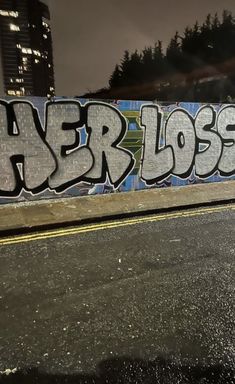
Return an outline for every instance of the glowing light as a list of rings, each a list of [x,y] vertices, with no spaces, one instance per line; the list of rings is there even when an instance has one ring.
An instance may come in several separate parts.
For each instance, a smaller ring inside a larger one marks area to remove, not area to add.
[[[22,48],[22,53],[28,54],[32,54],[32,49],[30,48]]]
[[[15,90],[7,90],[7,94],[11,96],[21,96],[25,93],[23,91]]]
[[[16,25],[11,23],[9,26],[11,31],[20,31],[20,27]]]
[[[41,55],[40,51],[36,50],[33,50],[34,55],[41,57]]]
[[[0,10],[0,16],[11,17],[17,18],[19,14],[18,12],[12,11]]]

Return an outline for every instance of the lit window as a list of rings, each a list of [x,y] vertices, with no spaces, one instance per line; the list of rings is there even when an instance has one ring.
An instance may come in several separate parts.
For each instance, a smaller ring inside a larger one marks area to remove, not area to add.
[[[11,11],[1,10],[0,11],[0,16],[12,17],[17,18],[18,16],[18,12]]]
[[[2,10],[0,10],[0,15],[3,16],[10,16],[8,11]]]
[[[10,78],[10,83],[13,83],[14,82],[12,78]]]
[[[41,55],[40,51],[36,50],[33,50],[34,55],[39,56],[40,58]]]
[[[26,57],[22,57],[22,59],[23,63],[27,63],[28,62],[28,58]]]
[[[10,16],[17,18],[19,15],[20,14],[16,11],[10,11],[9,14],[10,12]]]
[[[35,59],[34,61],[37,65],[40,61],[38,59]]]
[[[30,48],[22,48],[22,53],[28,54],[32,54],[32,49]]]
[[[18,83],[23,83],[25,81],[21,78],[17,78],[16,81]]]
[[[50,87],[50,91],[54,91],[54,87]]]
[[[21,49],[21,44],[16,44],[16,46],[17,48]]]
[[[18,96],[22,96],[24,94],[20,91],[16,91],[16,95]]]
[[[25,89],[23,88],[20,89],[22,90],[7,90],[7,94],[11,96],[23,96],[25,93]]]
[[[51,68],[51,64],[48,64],[48,68]]]
[[[49,37],[45,34],[43,34],[44,39],[47,39]]]
[[[10,26],[10,30],[13,31],[20,31],[20,27],[16,25],[11,23],[9,26]]]

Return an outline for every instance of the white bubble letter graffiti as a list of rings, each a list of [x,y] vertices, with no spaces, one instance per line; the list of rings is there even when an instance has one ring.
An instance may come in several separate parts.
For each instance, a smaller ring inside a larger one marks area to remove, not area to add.
[[[0,188],[3,193],[8,192],[18,196],[23,185],[25,189],[36,192],[47,180],[50,175],[56,168],[56,164],[52,154],[43,137],[43,132],[37,112],[28,102],[13,102],[8,104],[4,102],[0,104],[0,168]],[[22,175],[20,175],[18,165],[22,163]],[[20,183],[22,185],[16,185]]]
[[[93,167],[86,176],[87,180],[96,183],[105,183],[107,176],[114,188],[118,188],[134,167],[135,161],[131,152],[119,146],[127,131],[127,123],[124,117],[117,109],[107,104],[96,102],[98,103],[89,103],[87,106],[87,130],[89,133],[89,145],[94,157],[94,163]]]
[[[48,103],[46,115],[47,116],[46,129],[46,138],[57,160],[57,168],[53,175],[50,176],[49,183],[50,187],[58,192],[60,192],[77,183],[81,180],[82,176],[90,170],[93,164],[93,158],[91,152],[88,147],[80,145],[80,139],[79,128],[81,128],[80,119],[80,104],[77,102],[62,102]]]
[[[218,132],[221,136],[223,141],[223,150],[221,158],[218,166],[220,173],[224,176],[228,176],[234,174],[235,168],[235,106],[227,106],[220,110],[217,119],[217,126]]]
[[[175,109],[168,118],[166,122],[166,145],[170,145],[173,149],[174,157],[174,165],[173,174],[180,177],[184,178],[188,177],[191,173],[194,163],[195,152],[196,146],[196,138],[193,120],[189,114],[185,110],[181,109]]]
[[[198,140],[198,152],[195,158],[195,172],[197,176],[202,177],[208,177],[214,173],[217,169],[217,167],[222,151],[222,142],[220,137],[215,130],[216,113],[212,106],[207,106],[201,108],[197,114],[195,121],[195,127],[196,133]]]
[[[160,139],[162,118],[162,114],[157,106],[149,105],[151,106],[143,106],[141,113],[141,123],[144,128],[144,139],[142,151],[142,158],[141,177],[145,182],[148,185],[154,184],[159,180],[166,178],[171,172],[174,166],[174,161],[172,148],[169,146],[165,146],[163,149],[160,145]]]

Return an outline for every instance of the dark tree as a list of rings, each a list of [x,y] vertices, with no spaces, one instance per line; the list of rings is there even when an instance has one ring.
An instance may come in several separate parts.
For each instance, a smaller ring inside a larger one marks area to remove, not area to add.
[[[116,66],[109,82],[110,87],[110,91],[119,87],[128,90],[132,86],[140,85],[141,92],[143,89],[143,84],[147,84],[147,89],[150,89],[152,83],[153,95],[154,98],[162,99],[178,100],[182,98],[190,100],[205,101],[209,101],[222,100],[226,99],[226,93],[230,96],[235,97],[235,48],[235,21],[230,11],[224,10],[221,21],[216,13],[215,15],[208,14],[204,23],[200,26],[197,21],[193,27],[186,27],[181,37],[177,31],[170,42],[165,53],[163,51],[161,42],[159,41],[152,47],[147,47],[141,52],[130,53],[126,50],[120,65]],[[177,83],[173,86],[172,79],[179,79]],[[200,78],[204,81],[199,82]],[[127,96],[132,98],[131,94]]]
[[[142,79],[141,80],[142,68],[142,63],[141,54],[140,56],[136,50],[131,56],[129,64],[130,66],[131,72],[130,79],[130,83],[133,85],[140,83]]]
[[[119,67],[119,65],[116,65],[115,69],[110,78],[109,83],[110,87],[118,87],[120,86],[121,76],[122,75],[121,71]]]
[[[154,70],[153,74],[155,79],[159,78],[166,73],[166,66],[164,54],[163,55],[162,42],[160,41],[159,40],[157,44],[155,44],[153,52],[153,58]]]
[[[167,48],[166,55],[166,57],[169,69],[169,72],[173,73],[176,72],[181,72],[183,69],[183,62],[184,60],[181,47],[180,39],[181,39],[177,31],[175,35],[173,38],[172,38]]]

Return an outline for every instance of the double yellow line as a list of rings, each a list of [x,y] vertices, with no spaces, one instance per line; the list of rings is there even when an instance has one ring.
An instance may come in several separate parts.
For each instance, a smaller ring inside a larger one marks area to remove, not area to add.
[[[101,224],[94,224],[63,229],[58,229],[50,231],[44,231],[32,234],[8,237],[0,239],[0,246],[12,245],[13,244],[23,243],[42,240],[80,234],[97,231],[110,229],[123,227],[132,225],[136,225],[150,222],[154,222],[172,219],[192,217],[205,215],[230,210],[235,210],[235,205],[228,205],[224,206],[198,209],[194,210],[188,210],[171,213],[160,214],[148,216],[138,217],[131,219],[126,219],[100,223]]]

